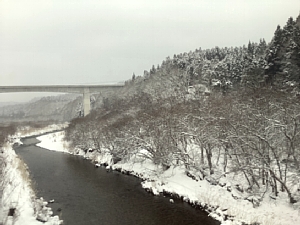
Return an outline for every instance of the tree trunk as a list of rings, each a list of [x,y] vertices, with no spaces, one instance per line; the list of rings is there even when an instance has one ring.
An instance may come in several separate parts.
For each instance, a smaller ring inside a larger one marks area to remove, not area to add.
[[[212,169],[212,160],[211,162],[212,155],[210,146],[209,145],[206,149],[205,147],[207,159],[209,167],[210,173],[212,175],[214,173]]]
[[[284,188],[287,192],[290,202],[291,204],[292,202],[292,204],[297,202],[293,197],[290,191],[284,182],[278,178],[272,170],[269,170],[273,177],[275,179],[280,183],[282,184]]]

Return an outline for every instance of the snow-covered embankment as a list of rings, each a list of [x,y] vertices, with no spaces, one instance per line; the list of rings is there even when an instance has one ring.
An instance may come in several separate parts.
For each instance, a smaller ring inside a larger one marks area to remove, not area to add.
[[[142,155],[137,154],[126,160],[124,160],[112,165],[112,156],[107,152],[99,153],[95,151],[89,151],[87,152],[77,149],[70,152],[90,159],[94,162],[100,164],[107,164],[110,168],[134,175],[144,179],[142,183],[144,188],[150,190],[153,194],[168,193],[179,196],[185,201],[192,203],[190,204],[200,205],[211,214],[210,216],[220,221],[223,225],[248,224],[281,225],[300,224],[300,215],[298,211],[292,208],[286,200],[278,200],[274,201],[268,198],[262,202],[260,206],[255,208],[252,203],[242,198],[241,194],[234,190],[228,191],[227,187],[222,187],[218,185],[211,185],[207,180],[193,179],[187,175],[185,168],[177,167],[172,167],[166,170],[155,165],[149,160],[145,159]],[[67,152],[68,150],[68,144],[63,141],[64,131],[38,137],[41,142],[38,146],[53,150]],[[229,180],[225,182],[229,185]]]
[[[48,225],[58,225],[62,223],[57,216],[53,216],[50,208],[46,207],[47,203],[42,201],[44,199],[36,199],[36,197],[32,187],[29,173],[26,166],[22,160],[18,157],[13,149],[13,144],[18,143],[20,144],[20,137],[35,135],[61,128],[61,126],[54,125],[38,130],[32,131],[28,128],[24,128],[24,127],[1,148],[2,168],[1,180],[2,198],[0,204],[0,224],[8,225],[12,224],[17,225],[39,225],[43,224]]]

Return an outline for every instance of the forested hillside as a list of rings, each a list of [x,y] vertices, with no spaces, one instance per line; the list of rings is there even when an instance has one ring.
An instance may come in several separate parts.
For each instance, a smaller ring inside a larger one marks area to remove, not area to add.
[[[0,107],[0,122],[3,123],[13,122],[32,121],[47,121],[51,120],[56,121],[68,121],[75,117],[77,117],[81,114],[82,108],[82,98],[77,95],[61,95],[57,96],[51,96],[45,97],[38,99],[34,99],[28,103],[7,105]]]
[[[203,50],[200,48],[188,53],[175,54],[172,58],[168,57],[163,61],[161,65],[155,66],[153,65],[149,72],[145,71],[143,76],[137,76],[133,75],[132,80],[127,82],[128,87],[133,85],[135,89],[140,86],[144,87],[149,86],[153,87],[153,81],[161,82],[162,87],[171,82],[172,91],[178,91],[178,88],[185,88],[186,91],[189,86],[197,87],[200,84],[211,90],[221,89],[223,93],[232,88],[243,87],[257,88],[268,84],[275,85],[280,88],[295,87],[299,85],[300,79],[299,75],[300,69],[300,15],[296,20],[289,18],[286,25],[282,28],[278,25],[271,43],[267,44],[263,38],[257,43],[252,42],[240,47],[216,48]]]
[[[298,97],[300,56],[299,16],[296,22],[291,17],[283,29],[278,27],[270,44],[266,44],[263,39],[258,43],[249,42],[248,46],[202,50],[175,55],[172,59],[168,57],[160,66],[154,67],[142,77],[133,76],[126,84],[125,88],[113,98],[104,98],[102,107],[92,112],[88,117],[72,120],[66,134],[67,140],[71,142],[74,148],[97,151],[101,154],[108,151],[114,158],[114,162],[127,159],[142,152],[145,158],[167,169],[173,166],[184,166],[188,172],[200,179],[207,179],[211,184],[224,186],[229,182],[235,183],[237,190],[248,198],[255,199],[256,206],[263,200],[266,192],[271,191],[274,199],[281,193],[285,193],[291,204],[300,201],[300,140],[300,106]]]

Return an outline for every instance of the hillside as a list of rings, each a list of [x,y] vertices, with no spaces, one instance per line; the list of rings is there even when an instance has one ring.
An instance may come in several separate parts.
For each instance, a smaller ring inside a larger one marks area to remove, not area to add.
[[[0,122],[7,122],[38,121],[45,121],[49,120],[60,121],[68,121],[73,118],[78,116],[81,109],[81,105],[82,98],[77,95],[61,95],[57,96],[51,96],[34,99],[27,103],[19,104],[15,104],[0,106]]]
[[[300,15],[296,20],[289,18],[286,25],[282,28],[278,26],[274,34],[272,41],[268,44],[263,38],[257,43],[249,41],[246,45],[239,47],[215,48],[203,50],[199,48],[194,51],[176,54],[172,58],[167,56],[161,65],[154,66],[148,71],[145,70],[143,76],[136,76],[134,73],[130,80],[126,81],[126,86],[123,90],[116,92],[114,96],[109,98],[107,94],[96,95],[91,99],[93,109],[108,107],[116,102],[123,104],[133,98],[149,98],[153,102],[159,102],[159,99],[175,98],[177,102],[184,101],[188,98],[199,98],[197,95],[208,94],[214,92],[219,92],[224,94],[230,91],[235,91],[240,88],[250,88],[254,89],[270,85],[279,89],[284,90],[297,94],[299,90],[300,76]],[[80,97],[76,98],[60,97],[46,97],[34,102],[23,104],[0,106],[0,120],[22,121],[31,120],[52,120],[67,121],[80,116],[82,109]],[[144,101],[140,104],[147,104]]]
[[[200,86],[202,90],[204,85],[209,91],[216,90],[220,90],[224,93],[235,88],[240,87],[258,88],[270,84],[279,88],[298,87],[300,80],[299,76],[300,66],[300,15],[295,21],[291,16],[288,20],[286,25],[282,28],[278,26],[271,42],[267,44],[265,40],[261,39],[258,43],[250,42],[246,45],[239,47],[231,47],[221,48],[217,47],[210,49],[203,50],[200,48],[193,51],[173,55],[173,58],[168,57],[158,66],[153,65],[149,72],[145,71],[143,76],[137,76],[133,75],[132,79],[126,82],[129,88],[133,86],[134,91],[142,90],[146,92],[154,87],[165,93],[165,88],[171,87],[171,92],[186,92],[189,86]]]
[[[208,50],[198,49],[192,52],[175,55],[172,59],[168,57],[163,63],[140,76],[133,75],[124,88],[110,98],[104,98],[99,108],[86,117],[72,120],[66,131],[65,138],[69,141],[74,152],[93,153],[97,155],[96,159],[111,156],[112,160],[106,163],[117,168],[119,164],[142,165],[145,161],[158,170],[153,173],[162,175],[179,168],[192,179],[210,183],[212,189],[220,188],[231,193],[231,197],[241,206],[245,201],[250,202],[257,212],[271,201],[280,208],[281,204],[288,208],[294,214],[293,208],[299,209],[300,205],[300,150],[300,104],[298,96],[299,81],[299,50],[300,42],[299,17],[295,22],[291,17],[283,29],[277,28],[273,40],[268,44],[262,39],[257,43],[248,42],[248,46],[232,48],[215,48]],[[284,224],[283,220],[258,216],[250,217],[238,210],[225,216],[221,220],[231,217],[253,224]],[[214,203],[209,199],[203,205],[227,211],[220,203]],[[163,190],[163,183],[158,175],[157,180],[148,182],[153,182]]]

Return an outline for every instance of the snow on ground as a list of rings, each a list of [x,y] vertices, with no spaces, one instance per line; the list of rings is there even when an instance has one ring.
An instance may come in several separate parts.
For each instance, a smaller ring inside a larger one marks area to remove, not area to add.
[[[164,191],[177,194],[192,203],[199,202],[212,206],[219,206],[217,211],[213,210],[211,216],[226,224],[234,224],[238,222],[245,222],[249,224],[256,222],[260,222],[262,224],[278,225],[291,224],[300,224],[299,212],[290,207],[287,202],[276,203],[274,202],[264,202],[262,206],[254,208],[251,202],[240,199],[237,200],[232,197],[232,192],[230,192],[218,185],[213,186],[204,180],[199,180],[198,182],[186,176],[185,171],[181,168],[171,168],[161,174],[155,181],[143,181],[143,187],[145,188],[154,189],[154,193],[160,193]],[[235,222],[224,222],[224,214],[234,216]]]
[[[10,144],[1,149],[4,150],[3,157],[5,161],[5,166],[3,171],[3,180],[1,181],[3,186],[2,207],[2,212],[3,218],[2,222],[4,225],[8,225],[12,224],[17,225],[39,225],[43,223],[38,221],[37,222],[36,217],[38,216],[46,221],[45,225],[57,225],[61,223],[58,216],[51,217],[51,212],[50,208],[48,208],[36,205],[34,193],[30,185],[30,181],[29,174],[25,165],[18,157]],[[41,215],[36,215],[35,208],[37,207],[41,207],[44,215],[40,214]],[[8,212],[11,212],[11,216],[8,216]]]
[[[26,126],[18,128],[17,133],[16,131],[15,137],[21,137],[19,138],[25,137],[37,135],[40,135],[57,130],[61,130],[68,126],[68,123],[63,123],[65,124],[53,124],[46,127],[40,128],[33,128],[29,126]]]
[[[64,134],[64,131],[43,135],[36,138],[40,141],[42,141],[36,145],[38,146],[49,150],[52,150],[64,152],[68,153],[68,147],[67,143],[63,141]]]
[[[235,225],[244,222],[250,224],[256,222],[265,225],[283,225],[300,224],[300,212],[292,207],[288,202],[288,198],[283,196],[275,201],[268,197],[262,202],[261,206],[254,208],[252,203],[242,198],[236,200],[232,195],[240,195],[235,190],[229,192],[226,187],[222,187],[218,185],[212,185],[205,180],[194,180],[186,175],[186,170],[181,167],[172,167],[166,170],[154,164],[149,160],[143,158],[138,155],[134,155],[129,159],[121,161],[113,165],[111,155],[107,152],[99,153],[95,151],[86,153],[77,149],[69,152],[91,159],[94,163],[101,164],[107,164],[113,169],[128,172],[143,179],[142,186],[157,195],[163,192],[173,193],[183,197],[184,200],[194,204],[200,204],[210,212],[210,216],[220,221],[224,225]],[[66,152],[67,145],[63,140],[64,132],[56,132],[58,133],[45,135],[39,138],[42,142],[38,145],[51,150]],[[224,220],[227,216],[234,220]]]
[[[61,129],[68,124],[63,124],[61,125],[52,125],[45,128],[38,129],[34,129],[27,127],[20,128],[15,135],[9,138],[10,142],[7,142],[5,146],[0,150],[4,153],[0,153],[3,161],[3,165],[2,176],[0,180],[0,184],[3,190],[0,205],[0,224],[7,225],[39,225],[43,224],[48,225],[58,225],[62,223],[57,216],[51,217],[52,212],[50,208],[46,207],[47,203],[40,199],[36,200],[36,198],[33,190],[32,190],[30,177],[26,165],[18,157],[12,147],[13,143],[20,143],[20,137],[36,135],[55,130]],[[47,222],[41,222],[36,219],[37,218]],[[10,214],[14,216],[9,216]]]

